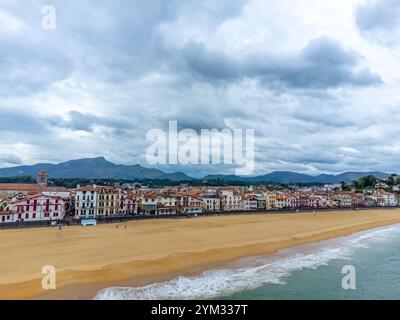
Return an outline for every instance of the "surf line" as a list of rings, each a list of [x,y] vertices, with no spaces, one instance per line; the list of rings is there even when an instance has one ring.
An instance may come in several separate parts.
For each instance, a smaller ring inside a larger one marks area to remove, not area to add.
[[[157,306],[152,307],[151,315],[176,315],[180,318],[183,316],[185,311],[186,307],[174,307],[170,306],[168,307],[162,306],[161,304],[157,304],[159,305]]]

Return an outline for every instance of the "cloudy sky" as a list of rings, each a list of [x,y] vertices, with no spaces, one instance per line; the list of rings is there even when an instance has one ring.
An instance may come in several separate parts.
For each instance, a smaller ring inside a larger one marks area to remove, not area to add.
[[[103,156],[116,163],[148,165],[145,156],[147,131],[154,128],[166,128],[169,120],[177,120],[181,128],[251,128],[255,130],[256,174],[278,170],[290,170],[312,174],[368,170],[400,172],[400,0],[168,0],[71,1],[1,0],[0,8],[0,167],[41,162],[59,162],[76,158]],[[178,166],[160,167],[168,171],[182,171],[197,176],[208,173],[233,173],[231,166]],[[42,5],[51,4],[56,10],[56,30],[42,29]]]

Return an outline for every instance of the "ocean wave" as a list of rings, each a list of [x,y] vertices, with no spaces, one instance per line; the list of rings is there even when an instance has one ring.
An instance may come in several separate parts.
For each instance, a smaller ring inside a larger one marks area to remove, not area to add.
[[[159,299],[163,300],[174,299],[178,300],[189,299],[202,299],[225,295],[245,290],[254,289],[268,283],[275,284],[284,283],[284,279],[296,271],[304,269],[315,269],[326,264],[333,259],[350,259],[356,248],[365,248],[372,243],[389,240],[400,235],[400,224],[390,227],[375,229],[335,239],[323,241],[318,243],[282,250],[275,254],[267,256],[243,260],[238,264],[246,264],[246,266],[235,268],[218,269],[204,272],[196,276],[187,277],[181,276],[167,282],[156,283],[141,287],[116,287],[106,288],[98,292],[94,298],[98,300],[152,300]]]

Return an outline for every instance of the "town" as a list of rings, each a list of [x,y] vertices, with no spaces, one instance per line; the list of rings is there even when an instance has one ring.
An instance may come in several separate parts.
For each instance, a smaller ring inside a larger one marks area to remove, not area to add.
[[[306,186],[290,185],[285,188],[268,185],[244,186],[223,186],[219,187],[182,185],[175,186],[151,187],[137,183],[127,183],[111,186],[89,185],[70,188],[48,185],[48,174],[42,169],[38,175],[36,184],[20,183],[0,183],[0,225],[58,224],[64,222],[78,222],[86,219],[111,220],[117,218],[171,216],[178,215],[195,216],[205,214],[218,214],[262,212],[278,213],[279,211],[290,210],[297,213],[301,210],[331,209],[340,208],[364,208],[397,207],[400,203],[400,177],[395,174],[383,179],[377,179],[372,176],[365,177],[352,183],[346,183]]]

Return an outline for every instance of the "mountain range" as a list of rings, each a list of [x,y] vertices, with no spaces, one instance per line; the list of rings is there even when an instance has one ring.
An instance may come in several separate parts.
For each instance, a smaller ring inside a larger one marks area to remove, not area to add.
[[[107,160],[103,157],[90,158],[66,161],[58,164],[42,163],[31,165],[27,165],[0,169],[0,177],[23,176],[31,176],[36,177],[40,170],[45,170],[50,178],[77,178],[100,179],[123,179],[132,180],[155,179],[176,181],[191,180],[194,179],[183,173],[166,173],[158,169],[148,168],[138,165],[125,165],[115,164]]]
[[[375,178],[381,179],[389,176],[389,174],[381,172],[347,172],[340,174],[336,175],[322,174],[317,176],[313,176],[301,173],[292,172],[288,171],[275,171],[265,175],[253,177],[245,177],[217,175],[210,175],[205,177],[204,180],[215,180],[230,181],[253,182],[266,182],[286,184],[304,183],[302,184],[321,183],[328,184],[344,182],[351,182],[359,179],[363,177],[371,175],[377,177]]]
[[[152,168],[147,168],[140,165],[127,165],[115,164],[107,160],[103,157],[90,158],[66,161],[58,164],[45,163],[41,163],[33,165],[27,165],[0,169],[0,177],[25,176],[36,176],[40,170],[45,170],[50,178],[77,178],[100,179],[155,180],[188,181],[196,179],[181,172],[171,173],[166,173],[160,170]],[[252,177],[245,177],[230,175],[209,175],[199,180],[211,180],[236,181],[252,183],[263,182],[288,184],[301,183],[329,183],[350,182],[365,176],[372,175],[378,178],[384,178],[390,175],[382,172],[347,172],[337,175],[322,174],[317,176],[313,176],[301,173],[286,171],[277,171],[264,175]]]

